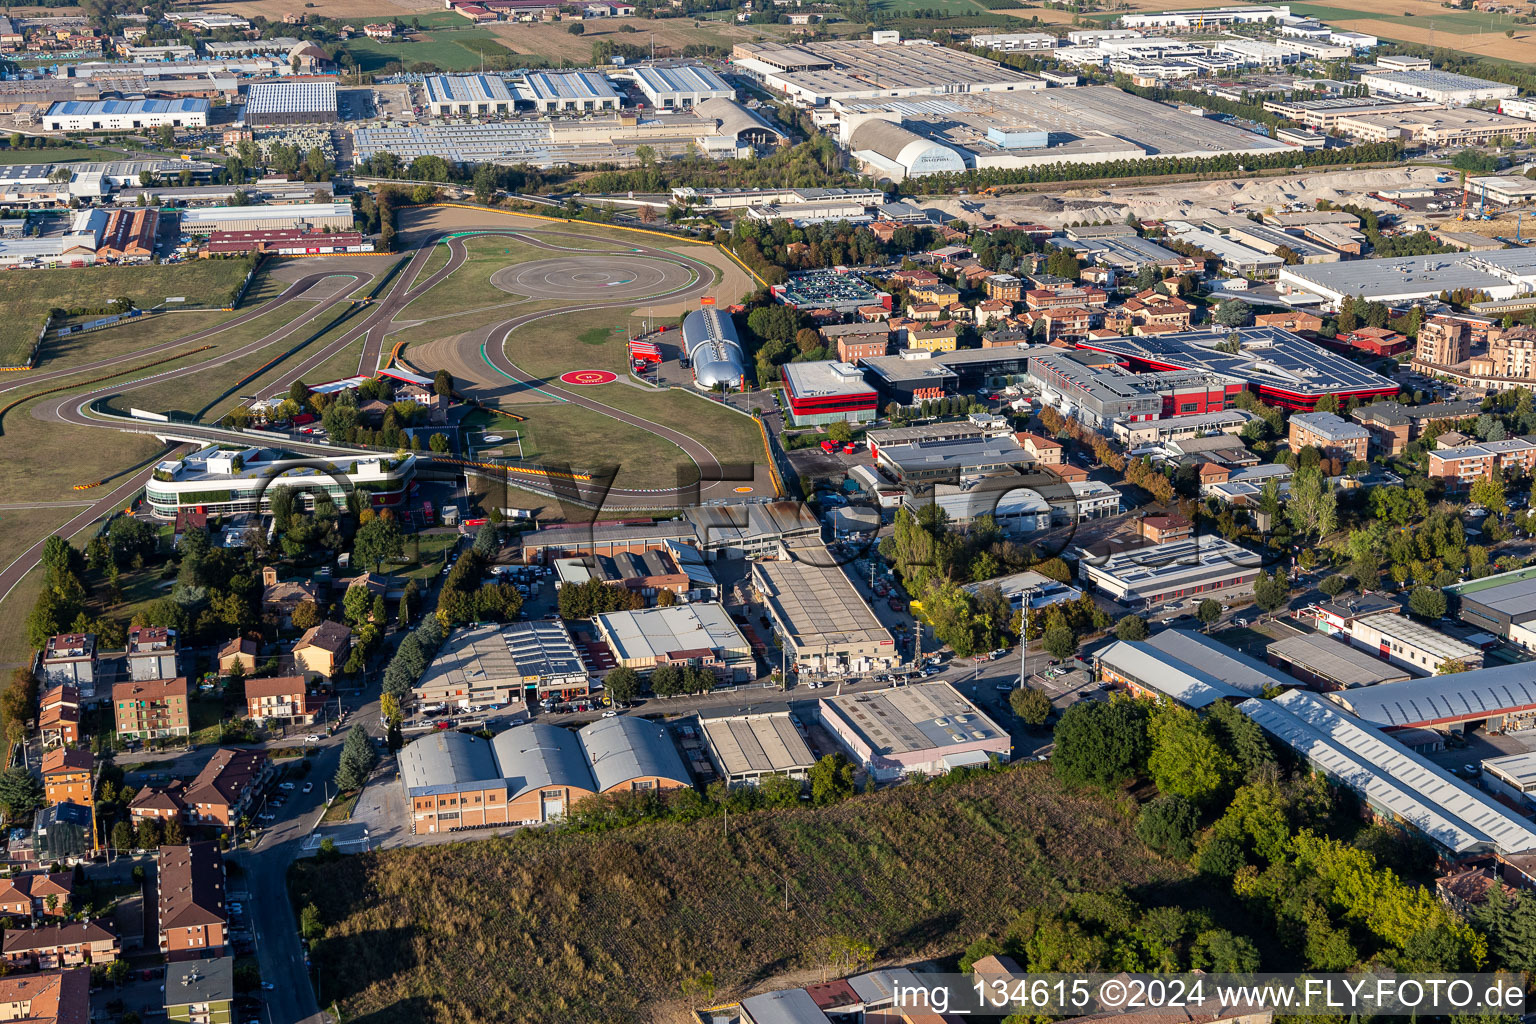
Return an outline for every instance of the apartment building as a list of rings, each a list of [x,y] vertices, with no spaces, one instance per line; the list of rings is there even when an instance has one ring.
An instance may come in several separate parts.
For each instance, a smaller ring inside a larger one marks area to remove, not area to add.
[[[1415,362],[1443,367],[1456,365],[1467,360],[1470,355],[1471,333],[1468,324],[1464,321],[1436,315],[1421,325],[1417,338]]]
[[[117,734],[123,738],[152,739],[190,735],[188,711],[188,685],[186,679],[180,677],[120,683],[113,687],[113,701]]]
[[[3,941],[3,956],[5,964],[12,970],[50,970],[94,964],[109,964],[121,953],[121,945],[117,936],[101,923],[92,921],[42,926],[30,929],[6,929]]]
[[[1350,461],[1367,460],[1370,434],[1364,427],[1327,412],[1296,413],[1289,419],[1289,443],[1293,452],[1298,452],[1305,447],[1317,447],[1326,457]]]
[[[346,662],[352,646],[352,632],[345,624],[327,619],[310,628],[295,645],[293,651],[295,666],[305,673],[330,679],[341,671]]]
[[[80,742],[80,690],[73,685],[62,684],[51,687],[40,698],[38,725],[44,747],[49,748],[76,744]]]
[[[1536,465],[1536,444],[1524,438],[1510,438],[1500,441],[1492,441],[1434,450],[1428,453],[1428,476],[1442,480],[1447,488],[1453,490],[1470,487],[1473,481],[1490,475],[1495,466],[1506,472],[1516,470],[1529,474]]]
[[[1531,379],[1536,377],[1536,329],[1525,327],[1518,327],[1496,334],[1491,333],[1486,354],[1471,359],[1467,372],[1474,376],[1493,376]]]
[[[170,679],[177,675],[177,635],[174,629],[147,626],[131,628],[128,635],[127,660],[130,678],[137,681]]]
[[[312,722],[319,711],[319,698],[311,700],[304,675],[246,680],[245,686],[248,717],[257,722],[270,719],[304,723]]]
[[[189,821],[195,824],[211,825],[223,829],[230,829],[244,815],[253,809],[262,791],[276,773],[267,752],[260,750],[223,748],[218,750],[203,769],[186,788],[181,798]]]
[[[1019,278],[1010,274],[996,274],[987,278],[984,284],[985,291],[989,299],[993,299],[1005,301],[1012,303],[1023,301],[1026,288],[1025,282]]]
[[[158,915],[160,952],[172,962],[222,956],[226,950],[227,934],[226,886],[223,858],[214,842],[199,842],[188,845],[160,847],[158,858]]]
[[[42,669],[45,682],[50,685],[69,684],[85,688],[94,687],[97,667],[96,635],[91,633],[72,633],[53,636],[49,639],[42,658]]]
[[[71,804],[94,809],[95,758],[88,750],[57,747],[46,752],[41,763],[41,773],[45,790],[45,798],[48,805]],[[93,812],[90,845],[92,849],[96,849]]]

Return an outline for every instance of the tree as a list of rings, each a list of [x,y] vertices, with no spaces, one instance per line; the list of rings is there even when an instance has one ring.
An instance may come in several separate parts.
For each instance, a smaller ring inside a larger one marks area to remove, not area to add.
[[[1445,615],[1447,608],[1447,600],[1444,593],[1439,588],[1421,585],[1414,588],[1409,597],[1408,607],[1411,613],[1423,619],[1437,619]]]
[[[641,687],[641,681],[638,674],[631,668],[622,666],[609,672],[604,681],[604,686],[609,698],[614,705],[627,704],[638,697]]]
[[[0,771],[0,808],[4,808],[7,818],[13,821],[28,819],[32,813],[43,805],[44,791],[41,782],[28,770],[21,768],[10,768]]]
[[[440,369],[434,374],[433,390],[435,395],[446,398],[452,396],[454,385],[454,379],[451,373],[445,369]]]
[[[1277,569],[1273,574],[1267,575],[1261,571],[1253,583],[1253,592],[1256,605],[1266,614],[1276,611],[1288,601],[1290,594],[1290,585],[1282,569]]]
[[[816,804],[830,804],[855,793],[855,765],[840,753],[824,755],[811,768],[809,773],[811,785],[812,799]]]
[[[450,443],[448,437],[444,434],[440,432],[434,432],[429,439],[428,445],[431,451],[438,454],[444,454],[449,451]]]
[[[1469,493],[1469,499],[1472,504],[1484,507],[1493,515],[1504,515],[1509,510],[1503,481],[1492,476],[1478,478],[1472,483]]]
[[[1217,743],[1204,723],[1192,710],[1175,705],[1161,705],[1153,713],[1149,727],[1152,749],[1148,759],[1148,770],[1159,791],[1184,796],[1197,805],[1202,805],[1220,798],[1231,789],[1237,778],[1237,767],[1230,755]]]
[[[1138,641],[1146,639],[1150,634],[1148,626],[1144,619],[1134,614],[1128,614],[1117,621],[1114,628],[1117,638],[1123,641]]]
[[[1294,531],[1303,537],[1315,537],[1320,539],[1334,531],[1337,521],[1337,495],[1318,468],[1305,468],[1297,471],[1292,480],[1290,497],[1286,504],[1286,513]]]
[[[372,596],[367,587],[360,584],[354,584],[346,590],[343,600],[343,608],[347,621],[355,627],[365,621],[372,609]]]
[[[128,822],[119,820],[113,827],[111,833],[111,844],[114,849],[120,851],[133,849],[134,837],[133,829]]]
[[[1217,306],[1213,318],[1219,324],[1225,327],[1235,328],[1244,326],[1248,323],[1251,313],[1251,307],[1245,302],[1239,299],[1222,300]]]
[[[585,28],[583,24],[579,22],[573,22],[567,29],[568,33],[574,36],[578,36],[584,34]]]
[[[366,731],[361,724],[355,724],[348,733],[343,746],[335,778],[339,790],[346,791],[362,788],[377,760],[377,755]]]
[[[164,836],[164,845],[182,845],[185,841],[185,834],[181,821],[176,817],[172,816],[165,819]]]
[[[1047,722],[1052,711],[1052,704],[1049,697],[1044,692],[1022,684],[1013,689],[1009,696],[1009,705],[1014,714],[1027,725],[1034,727],[1042,726]]]
[[[404,540],[398,523],[393,519],[380,516],[359,527],[354,539],[353,557],[356,565],[373,567],[378,572],[385,561],[402,556],[404,549]]]
[[[1436,671],[1435,675],[1448,675],[1457,674],[1469,671],[1469,667],[1466,662],[1459,659],[1448,659],[1440,664]]]
[[[1138,838],[1150,848],[1175,860],[1186,861],[1193,855],[1193,839],[1198,826],[1198,816],[1196,806],[1184,796],[1174,793],[1162,793],[1142,807],[1134,827]]]
[[[300,918],[300,930],[302,938],[312,941],[323,937],[325,928],[319,909],[314,903],[307,903],[301,911]]]
[[[1140,774],[1144,768],[1149,749],[1147,726],[1148,707],[1145,703],[1121,696],[1108,701],[1082,701],[1067,709],[1060,718],[1055,729],[1056,745],[1052,763],[1057,776],[1068,785],[1107,788],[1120,785]]]
[[[301,630],[307,630],[317,625],[321,620],[320,610],[315,602],[306,600],[296,605],[291,615],[291,620],[294,627]]]
[[[1201,601],[1197,608],[1197,620],[1205,626],[1210,626],[1220,619],[1222,608],[1220,602],[1210,598],[1206,598]]]
[[[1066,626],[1053,626],[1046,630],[1043,639],[1043,646],[1055,659],[1062,660],[1068,658],[1077,650],[1078,638],[1071,628]]]
[[[163,838],[163,828],[159,820],[152,818],[144,818],[139,823],[136,834],[137,847],[141,849],[152,850],[161,845]]]
[[[490,559],[496,554],[500,547],[499,531],[495,525],[487,521],[479,526],[472,548],[475,554],[486,560]]]
[[[1335,573],[1324,578],[1319,584],[1320,591],[1330,598],[1335,598],[1347,588],[1347,581],[1343,575]]]

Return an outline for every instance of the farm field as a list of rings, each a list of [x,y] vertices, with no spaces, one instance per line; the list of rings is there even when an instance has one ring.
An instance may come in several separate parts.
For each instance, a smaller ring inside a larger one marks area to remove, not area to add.
[[[486,28],[516,53],[541,56],[558,65],[561,61],[570,60],[584,66],[592,62],[594,42],[601,40],[640,46],[648,45],[653,35],[658,49],[669,46],[677,56],[688,45],[709,45],[727,49],[736,42],[781,35],[778,26],[738,25],[703,20],[697,28],[692,18],[651,19],[627,18],[623,19],[595,19],[583,22],[585,32],[578,36],[571,35],[565,23],[497,23]]]
[[[714,818],[692,824],[646,824],[591,836],[530,829],[516,836],[296,863],[289,878],[296,907],[315,902],[327,933],[314,947],[317,968],[345,1017],[380,1024],[490,1020],[518,1024],[547,1020],[550,1007],[560,1007],[564,1020],[633,1021],[674,1009],[682,980],[712,972],[721,1002],[739,998],[783,973],[815,973],[817,940],[844,934],[870,943],[880,960],[952,955],[1032,906],[1054,906],[1064,892],[1118,885],[1165,888],[1189,877],[1188,869],[1151,857],[1104,802],[1064,792],[1046,766],[1023,766],[943,786],[908,785],[830,805],[734,815],[728,840]],[[787,877],[790,907],[781,903]]]
[[[508,56],[509,50],[487,29],[469,26],[463,18],[457,18],[463,28],[447,28],[411,34],[407,42],[385,42],[359,37],[346,41],[345,48],[355,59],[361,71],[368,73],[381,72],[388,63],[398,61],[407,67],[420,62],[432,63],[443,71],[462,71],[477,70],[486,58]]]
[[[186,263],[137,266],[107,266],[82,268],[8,271],[0,275],[0,306],[7,314],[0,326],[0,365],[11,365],[24,360],[34,338],[50,308],[96,308],[124,296],[144,308],[159,304],[169,297],[186,296],[189,305],[221,306],[250,269],[245,260],[201,260]]]
[[[379,18],[408,17],[443,11],[441,5],[427,0],[313,0],[315,7],[304,10],[320,17],[337,19],[356,18],[371,20]],[[274,17],[274,6],[266,0],[235,0],[229,2],[206,5],[209,12],[233,14],[248,17]]]

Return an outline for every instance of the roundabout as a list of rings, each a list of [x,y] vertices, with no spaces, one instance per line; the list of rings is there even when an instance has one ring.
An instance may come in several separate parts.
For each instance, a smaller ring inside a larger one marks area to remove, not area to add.
[[[533,298],[575,300],[587,299],[601,301],[646,298],[688,287],[697,275],[685,266],[653,257],[593,254],[561,257],[518,264],[500,269],[490,276],[491,284],[504,291]]]

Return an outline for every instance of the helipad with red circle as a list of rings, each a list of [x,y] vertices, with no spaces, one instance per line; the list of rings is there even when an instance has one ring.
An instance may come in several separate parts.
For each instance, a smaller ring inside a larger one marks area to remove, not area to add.
[[[561,375],[559,379],[562,383],[580,386],[592,386],[612,383],[618,379],[616,373],[605,370],[582,370],[580,371],[569,371]]]

